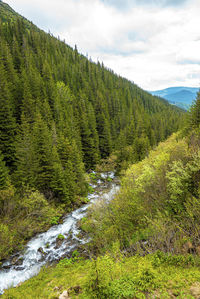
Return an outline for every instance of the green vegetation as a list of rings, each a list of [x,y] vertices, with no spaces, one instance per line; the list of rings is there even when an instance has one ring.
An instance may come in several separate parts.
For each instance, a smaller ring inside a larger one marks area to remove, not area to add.
[[[129,249],[132,253],[136,252],[145,254],[153,252],[159,249],[166,252],[176,253],[193,252],[199,253],[200,210],[199,199],[200,150],[188,145],[191,139],[181,138],[176,134],[169,138],[166,142],[162,143],[154,150],[150,152],[149,156],[142,161],[130,167],[126,172],[125,176],[122,180],[122,185],[119,193],[113,201],[109,204],[95,205],[91,208],[88,220],[84,222],[84,229],[88,228],[92,239],[91,245],[100,253],[111,247],[113,242],[119,241],[121,250],[125,250]],[[194,141],[194,135],[192,135]]]
[[[50,221],[50,224],[53,225],[58,225],[59,223],[59,216],[53,216]]]
[[[128,257],[123,257],[116,248],[112,252],[93,260],[84,260],[79,257],[61,260],[56,267],[44,268],[37,277],[34,277],[27,281],[17,288],[8,290],[2,295],[2,299],[7,298],[19,299],[24,298],[58,298],[66,289],[71,298],[102,298],[114,298],[118,299],[123,298],[134,298],[138,299],[145,298],[160,298],[164,299],[171,298],[199,298],[200,292],[200,259],[190,255],[184,256],[175,256],[158,252],[154,254],[143,257],[138,256]]]
[[[127,167],[131,163],[143,159],[152,147],[178,129],[183,115],[183,111],[147,93],[128,80],[116,75],[99,63],[94,63],[70,47],[64,42],[40,30],[30,22],[16,13],[6,4],[0,1],[0,100],[1,104],[0,109],[0,221],[2,228],[0,234],[0,259],[9,254],[33,234],[45,228],[47,224],[57,224],[60,214],[71,210],[82,203],[81,198],[85,198],[92,190],[88,183],[87,171],[101,165],[102,158],[116,164],[119,170]]]
[[[44,268],[38,276],[31,279],[18,288],[6,291],[2,298],[56,298],[66,289],[71,297],[89,298],[200,298],[200,292],[200,141],[200,92],[187,118],[187,122],[184,126],[182,121],[183,111],[145,92],[131,82],[115,74],[99,63],[94,63],[58,39],[40,30],[0,1],[0,99],[1,103],[0,110],[0,259],[5,258],[16,249],[21,249],[26,240],[36,233],[58,223],[61,215],[88,201],[87,194],[94,191],[89,182],[95,183],[99,177],[90,170],[104,171],[114,169],[126,171],[122,181],[122,186],[115,199],[110,202],[103,201],[91,207],[87,216],[80,221],[83,230],[89,234],[91,241],[85,247],[92,260],[84,260],[76,249],[73,253],[71,259],[65,259],[59,262],[57,266]],[[58,240],[64,240],[64,235],[58,235]],[[181,132],[173,133],[182,128]]]
[[[28,239],[33,235],[49,228],[52,222],[51,221],[56,213],[61,216],[63,210],[53,205],[50,205],[43,195],[37,191],[25,189],[21,197],[11,185],[9,188],[0,191],[1,216],[0,219],[0,257],[5,258],[13,252],[13,249],[17,250],[22,249],[27,239]]]
[[[62,234],[59,234],[57,238],[57,239],[62,240],[66,239],[65,238]]]

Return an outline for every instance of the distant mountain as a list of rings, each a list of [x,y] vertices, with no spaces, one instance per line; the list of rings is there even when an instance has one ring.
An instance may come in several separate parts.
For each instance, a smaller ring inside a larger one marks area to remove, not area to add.
[[[187,110],[195,99],[198,91],[199,91],[199,88],[187,87],[172,87],[161,90],[155,91],[150,91],[151,94],[154,95],[161,97],[165,99],[170,103]]]

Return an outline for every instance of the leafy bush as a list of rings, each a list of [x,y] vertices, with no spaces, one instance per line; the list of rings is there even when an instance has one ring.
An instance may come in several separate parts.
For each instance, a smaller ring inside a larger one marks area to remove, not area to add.
[[[61,234],[60,234],[56,237],[58,238],[56,239],[63,240],[66,238]]]
[[[164,264],[174,266],[183,266],[181,267],[188,266],[193,266],[195,265],[195,261],[193,256],[191,255],[185,255],[187,256],[181,255],[177,255],[167,254],[163,252],[159,251],[157,251],[153,256],[152,261],[152,265],[156,267],[158,267]]]
[[[88,192],[90,193],[94,193],[95,190],[94,189],[92,186],[88,185]]]
[[[59,223],[59,218],[61,217],[57,216],[53,216],[51,219],[50,224],[53,225],[58,225]]]
[[[73,260],[71,259],[65,258],[61,260],[60,260],[58,264],[57,263],[57,267],[66,267],[70,266],[73,262]]]
[[[72,255],[72,259],[75,260],[79,258],[80,256],[80,252],[79,254],[78,250],[74,250],[76,251],[73,251]]]
[[[96,181],[97,179],[96,173],[92,172],[89,174],[89,176],[92,181]]]
[[[199,176],[200,170],[200,150],[191,151],[184,139],[180,139],[178,135],[174,135],[166,141],[162,143],[154,150],[150,152],[149,156],[142,161],[131,166],[126,172],[125,176],[122,180],[120,191],[110,203],[103,202],[93,205],[88,214],[87,221],[83,223],[84,230],[88,231],[92,239],[91,244],[96,252],[104,252],[111,247],[113,242],[119,241],[121,250],[129,248],[131,252],[140,252],[144,254],[158,250],[174,253],[184,253],[184,247],[183,238],[190,240],[194,248],[194,252],[199,245],[198,241],[200,237],[200,192],[199,184],[200,180]],[[144,241],[148,242],[144,247]]]

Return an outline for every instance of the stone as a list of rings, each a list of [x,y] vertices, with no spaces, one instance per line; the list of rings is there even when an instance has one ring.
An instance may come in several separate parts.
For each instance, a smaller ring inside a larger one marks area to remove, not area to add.
[[[23,263],[23,258],[14,258],[12,261],[12,265],[21,266]]]
[[[66,242],[66,239],[57,238],[56,241],[56,246],[53,248],[57,249],[62,245],[65,240]]]
[[[194,249],[196,249],[196,254],[200,256],[200,246],[198,246]]]
[[[38,250],[38,252],[42,253],[40,254],[45,254],[45,253],[42,247],[39,247]]]
[[[200,297],[200,283],[197,282],[193,284],[190,288],[190,292],[193,297],[199,299]]]
[[[8,265],[3,265],[2,268],[6,270],[10,269],[12,265],[10,264]]]
[[[188,241],[183,245],[182,252],[183,254],[188,253],[193,253],[194,249],[194,248],[191,242],[189,241]]]
[[[68,294],[68,291],[64,291],[59,297],[59,299],[66,299],[70,298]]]

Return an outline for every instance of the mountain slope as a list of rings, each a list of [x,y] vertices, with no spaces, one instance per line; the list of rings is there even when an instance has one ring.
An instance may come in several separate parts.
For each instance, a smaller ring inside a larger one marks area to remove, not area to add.
[[[59,297],[62,293],[83,298],[148,298],[172,298],[176,297],[185,298],[199,298],[200,274],[200,196],[199,192],[200,172],[200,133],[199,129],[200,121],[200,93],[189,115],[189,121],[183,137],[183,132],[174,134],[149,153],[148,157],[142,161],[131,166],[126,172],[120,189],[117,195],[112,201],[102,200],[101,204],[94,204],[88,214],[82,219],[81,224],[83,230],[88,232],[90,239],[90,244],[85,246],[89,251],[89,257],[93,252],[95,259],[84,259],[76,250],[70,259],[64,259],[52,267],[45,268],[35,277],[17,287],[6,291],[2,298],[20,298],[24,297],[37,298]]]
[[[179,107],[183,108],[187,110],[195,99],[198,91],[199,91],[199,88],[185,87],[170,87],[172,88],[167,88],[162,90],[154,91],[149,92],[153,95],[158,96],[159,96],[167,100],[171,103]]]
[[[0,123],[0,218],[3,225],[0,229],[1,257],[10,253],[16,245],[36,232],[43,229],[55,220],[52,215],[59,216],[65,210],[69,211],[75,206],[85,202],[85,197],[90,189],[86,172],[114,153],[116,158],[116,163],[121,167],[127,167],[129,163],[141,160],[148,154],[149,149],[178,129],[183,115],[183,111],[158,98],[151,95],[129,81],[115,74],[99,63],[94,63],[63,42],[46,33],[16,13],[6,3],[0,2],[0,57]]]

